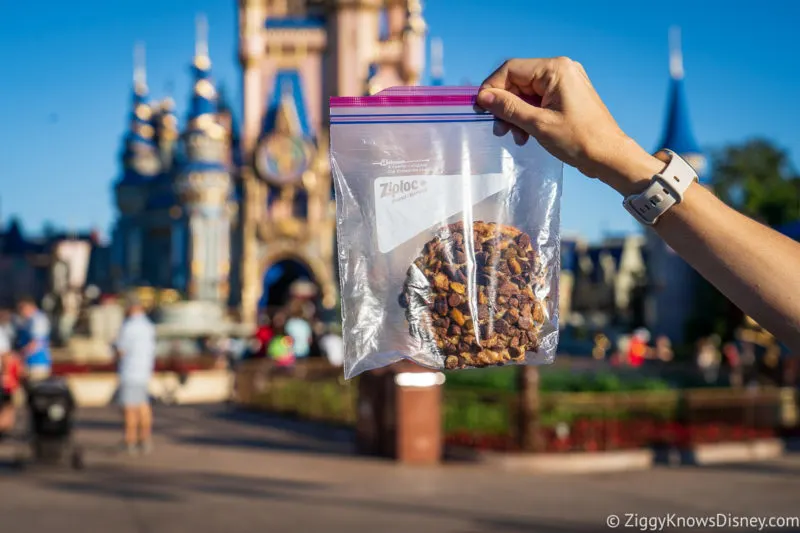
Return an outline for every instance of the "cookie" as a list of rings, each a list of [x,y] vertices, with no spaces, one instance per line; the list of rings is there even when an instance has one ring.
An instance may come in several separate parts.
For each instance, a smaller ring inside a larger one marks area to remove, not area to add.
[[[406,309],[409,333],[442,357],[444,367],[448,369],[524,363],[526,351],[537,351],[540,331],[546,319],[544,303],[536,297],[535,288],[543,281],[542,262],[532,243],[529,235],[511,226],[477,221],[465,234],[463,222],[448,225],[426,244],[409,269],[399,299],[400,305]]]

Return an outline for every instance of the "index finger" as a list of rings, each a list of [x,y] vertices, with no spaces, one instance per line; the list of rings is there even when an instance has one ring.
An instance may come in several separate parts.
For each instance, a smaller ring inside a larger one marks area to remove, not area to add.
[[[506,61],[481,84],[480,90],[491,88],[507,90],[516,89],[518,95],[528,95],[539,94],[534,86],[534,82],[537,78],[546,77],[547,72],[552,63],[552,59],[540,58],[521,59],[516,58]]]

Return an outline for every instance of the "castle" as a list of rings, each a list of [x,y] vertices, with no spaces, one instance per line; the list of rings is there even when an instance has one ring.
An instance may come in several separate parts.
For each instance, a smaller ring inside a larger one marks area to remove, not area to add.
[[[335,214],[328,157],[328,97],[374,93],[390,86],[418,84],[423,74],[426,31],[420,0],[239,0],[239,56],[242,75],[243,101],[241,126],[235,123],[229,104],[217,94],[211,73],[203,21],[199,22],[193,66],[194,84],[187,122],[181,131],[171,101],[149,101],[141,50],[136,58],[130,128],[125,137],[121,175],[114,185],[120,214],[113,235],[113,273],[118,289],[142,286],[175,290],[187,300],[210,303],[235,311],[241,321],[253,324],[260,308],[276,305],[286,298],[291,281],[302,279],[314,282],[323,310],[332,310],[337,303],[335,264]],[[656,332],[680,339],[693,305],[695,274],[659,239],[649,231],[641,255],[647,266],[645,323]],[[706,162],[691,130],[683,84],[683,67],[679,44],[674,39],[670,59],[671,82],[665,133],[659,147],[670,147],[688,159],[702,175]],[[569,266],[575,261],[564,260],[562,298],[569,309],[576,272]],[[441,76],[441,43],[431,43],[431,79],[437,85]]]
[[[187,300],[204,302],[234,310],[242,322],[253,323],[260,308],[281,303],[292,281],[306,278],[317,287],[321,308],[331,311],[337,303],[335,268],[335,214],[328,156],[328,100],[330,96],[371,94],[389,86],[418,84],[424,69],[426,28],[420,0],[239,0],[239,57],[242,71],[243,115],[239,126],[227,102],[216,93],[207,46],[205,20],[199,20],[193,64],[194,85],[186,123],[181,130],[172,101],[153,102],[149,99],[142,48],[136,54],[130,127],[124,139],[121,174],[114,186],[119,214],[113,233],[113,274],[118,289],[140,286],[177,290]]]

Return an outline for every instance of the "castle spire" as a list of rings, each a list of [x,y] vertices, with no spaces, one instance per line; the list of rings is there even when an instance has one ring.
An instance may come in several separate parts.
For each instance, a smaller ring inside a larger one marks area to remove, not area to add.
[[[207,20],[204,14],[199,14],[196,19],[196,29],[195,52],[195,63],[200,58],[205,58],[208,62],[208,67],[210,67],[210,60],[208,60],[208,27]]]
[[[133,180],[156,175],[160,169],[158,159],[156,155],[155,133],[153,125],[153,110],[148,101],[148,90],[146,82],[145,59],[144,45],[138,42],[134,47],[133,84],[132,107],[130,117],[129,128],[125,135],[122,156],[122,160],[124,171],[122,180]]]
[[[407,0],[406,25],[403,35],[403,53],[402,68],[404,83],[408,85],[414,85],[418,84],[425,66],[425,36],[427,28],[425,21],[422,15],[422,5],[421,0]]]
[[[670,59],[670,74],[673,80],[683,79],[684,76],[683,61],[681,46],[681,32],[680,27],[674,26],[670,28],[669,37]]]
[[[137,42],[134,47],[133,64],[134,64],[133,73],[133,79],[134,89],[137,94],[143,95],[147,93],[145,47],[143,43]]]
[[[211,77],[211,62],[208,55],[207,22],[203,14],[197,16],[196,23],[195,54],[193,63],[194,83],[189,116],[189,122],[200,122],[204,124],[210,124],[217,111],[216,99],[217,95]]]
[[[431,48],[430,52],[431,56],[431,85],[435,86],[439,86],[443,85],[444,73],[444,62],[443,58],[444,50],[442,39],[437,37],[431,40]]]
[[[706,160],[693,133],[684,86],[684,76],[683,59],[680,40],[680,28],[674,27],[670,29],[669,39],[670,55],[669,53],[670,86],[667,109],[665,129],[659,149],[668,148],[679,154],[691,164],[702,179],[706,164]]]

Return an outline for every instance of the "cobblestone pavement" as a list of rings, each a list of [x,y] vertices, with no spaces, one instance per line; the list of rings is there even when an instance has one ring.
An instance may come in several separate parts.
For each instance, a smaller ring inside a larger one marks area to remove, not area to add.
[[[2,533],[186,532],[205,533],[323,531],[327,533],[371,531],[413,533],[540,532],[557,533],[607,531],[606,516],[614,514],[638,513],[640,519],[666,515],[701,516],[731,513],[737,516],[777,516],[800,515],[800,457],[791,456],[779,461],[739,466],[667,469],[617,474],[544,476],[503,471],[483,466],[456,463],[434,468],[403,467],[381,460],[350,456],[350,433],[254,414],[233,413],[223,406],[158,408],[156,450],[148,457],[131,458],[111,453],[119,439],[118,414],[112,410],[86,410],[81,413],[78,438],[86,447],[87,468],[82,472],[38,468],[16,471],[7,465],[14,452],[7,441],[0,449],[0,520]],[[721,528],[713,531],[753,531],[757,530]],[[783,530],[800,532],[800,526]],[[618,530],[642,530],[619,526]]]

